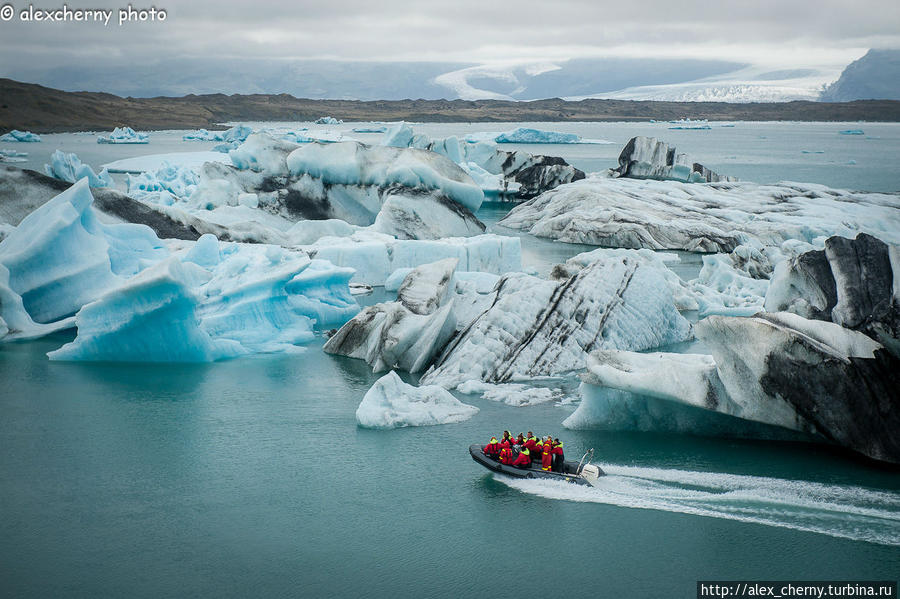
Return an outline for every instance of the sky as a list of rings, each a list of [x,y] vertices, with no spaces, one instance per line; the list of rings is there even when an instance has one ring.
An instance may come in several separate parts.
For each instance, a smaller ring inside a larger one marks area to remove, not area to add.
[[[44,69],[83,65],[112,68],[193,58],[285,60],[330,59],[353,61],[431,61],[497,65],[603,57],[720,59],[770,67],[844,66],[871,48],[900,48],[900,2],[893,0],[752,0],[711,2],[696,0],[643,0],[629,3],[573,0],[474,0],[401,2],[393,0],[353,0],[248,2],[244,0],[152,1],[137,0],[130,5],[136,9],[155,7],[166,11],[165,21],[117,23],[119,10],[129,7],[128,2],[42,0],[37,3],[0,0],[16,10],[9,21],[0,20],[0,76],[17,68]],[[22,9],[56,10],[65,5],[72,9],[112,9],[111,23],[21,22]]]

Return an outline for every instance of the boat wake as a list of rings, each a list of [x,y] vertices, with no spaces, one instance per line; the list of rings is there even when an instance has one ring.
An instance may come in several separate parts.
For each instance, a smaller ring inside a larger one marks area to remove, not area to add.
[[[804,481],[711,472],[703,472],[600,464],[607,475],[599,480],[596,487],[579,486],[548,480],[515,479],[495,474],[496,479],[520,491],[553,499],[607,504],[624,507],[665,511],[721,518],[818,533],[835,537],[900,547],[900,493],[853,486],[833,485]]]

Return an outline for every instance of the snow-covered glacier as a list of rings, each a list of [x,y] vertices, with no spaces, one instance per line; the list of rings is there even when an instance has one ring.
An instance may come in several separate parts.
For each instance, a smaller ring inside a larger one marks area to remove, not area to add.
[[[477,407],[462,403],[440,386],[423,386],[417,387],[404,383],[396,372],[391,371],[377,381],[366,393],[356,412],[357,423],[363,428],[384,429],[412,426],[426,426],[461,422],[467,420],[479,411]]]
[[[850,192],[815,184],[785,182],[767,185],[745,182],[711,183],[701,184],[597,176],[558,187],[516,207],[500,221],[503,226],[566,242],[625,248],[672,249],[700,252],[730,252],[740,245],[755,239],[764,246],[779,246],[790,240],[809,242],[834,235],[853,237],[860,231],[872,234],[887,242],[900,243],[900,194]]]
[[[149,134],[137,132],[129,127],[116,127],[109,135],[103,136],[98,136],[97,143],[102,144],[145,144],[149,143]]]

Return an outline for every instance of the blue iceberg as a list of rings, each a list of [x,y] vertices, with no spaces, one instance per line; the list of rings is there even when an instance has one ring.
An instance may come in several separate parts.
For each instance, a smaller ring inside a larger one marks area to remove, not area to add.
[[[15,130],[13,130],[1,136],[0,137],[0,142],[16,142],[33,143],[42,141],[39,135],[30,132]]]
[[[44,165],[44,170],[47,175],[74,184],[78,179],[87,178],[90,187],[98,188],[113,187],[113,182],[107,168],[102,169],[99,175],[88,165],[82,163],[75,153],[65,153],[57,149],[51,156],[51,162]]]
[[[129,127],[116,127],[112,133],[107,136],[98,136],[97,143],[102,144],[145,144],[149,143],[149,134],[136,132]]]

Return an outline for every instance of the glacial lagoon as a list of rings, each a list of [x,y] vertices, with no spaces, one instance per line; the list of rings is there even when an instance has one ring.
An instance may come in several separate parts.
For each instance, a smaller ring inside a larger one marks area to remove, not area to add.
[[[379,378],[364,362],[323,354],[319,338],[297,354],[263,354],[209,364],[166,365],[50,362],[44,355],[74,337],[70,332],[40,340],[0,345],[0,399],[4,416],[0,421],[0,511],[3,515],[0,581],[9,596],[136,596],[150,596],[469,597],[511,591],[567,597],[628,596],[694,597],[697,579],[890,579],[900,570],[900,474],[837,450],[811,444],[658,434],[564,430],[560,425],[579,401],[574,379],[542,382],[559,390],[560,400],[521,408],[457,393],[481,412],[461,424],[379,431],[357,428],[354,413],[366,390]],[[611,145],[512,145],[532,152],[560,155],[587,172],[613,166],[622,144],[634,135],[657,135],[720,173],[764,183],[790,179],[864,191],[900,191],[894,156],[900,155],[900,125],[853,122],[866,136],[841,136],[842,123],[743,123],[707,130],[668,130],[663,123],[543,123],[540,127],[612,141]],[[569,459],[592,447],[608,476],[601,488],[580,489],[538,481],[503,482],[473,463],[465,449],[505,429],[561,436]],[[215,143],[180,141],[184,131],[155,132],[146,146],[103,146],[88,134],[56,134],[16,149],[30,152],[25,167],[39,170],[56,148],[75,153],[90,166],[141,154],[210,149]],[[524,267],[540,273],[589,247],[556,243],[505,230],[496,224],[509,207],[492,202],[477,213],[494,233],[522,236]],[[416,130],[438,138],[530,124],[417,124]],[[700,267],[696,256],[684,255],[678,275],[690,279]],[[353,134],[350,124],[330,127],[365,141],[378,141],[379,134]],[[393,298],[378,288],[363,305]]]

